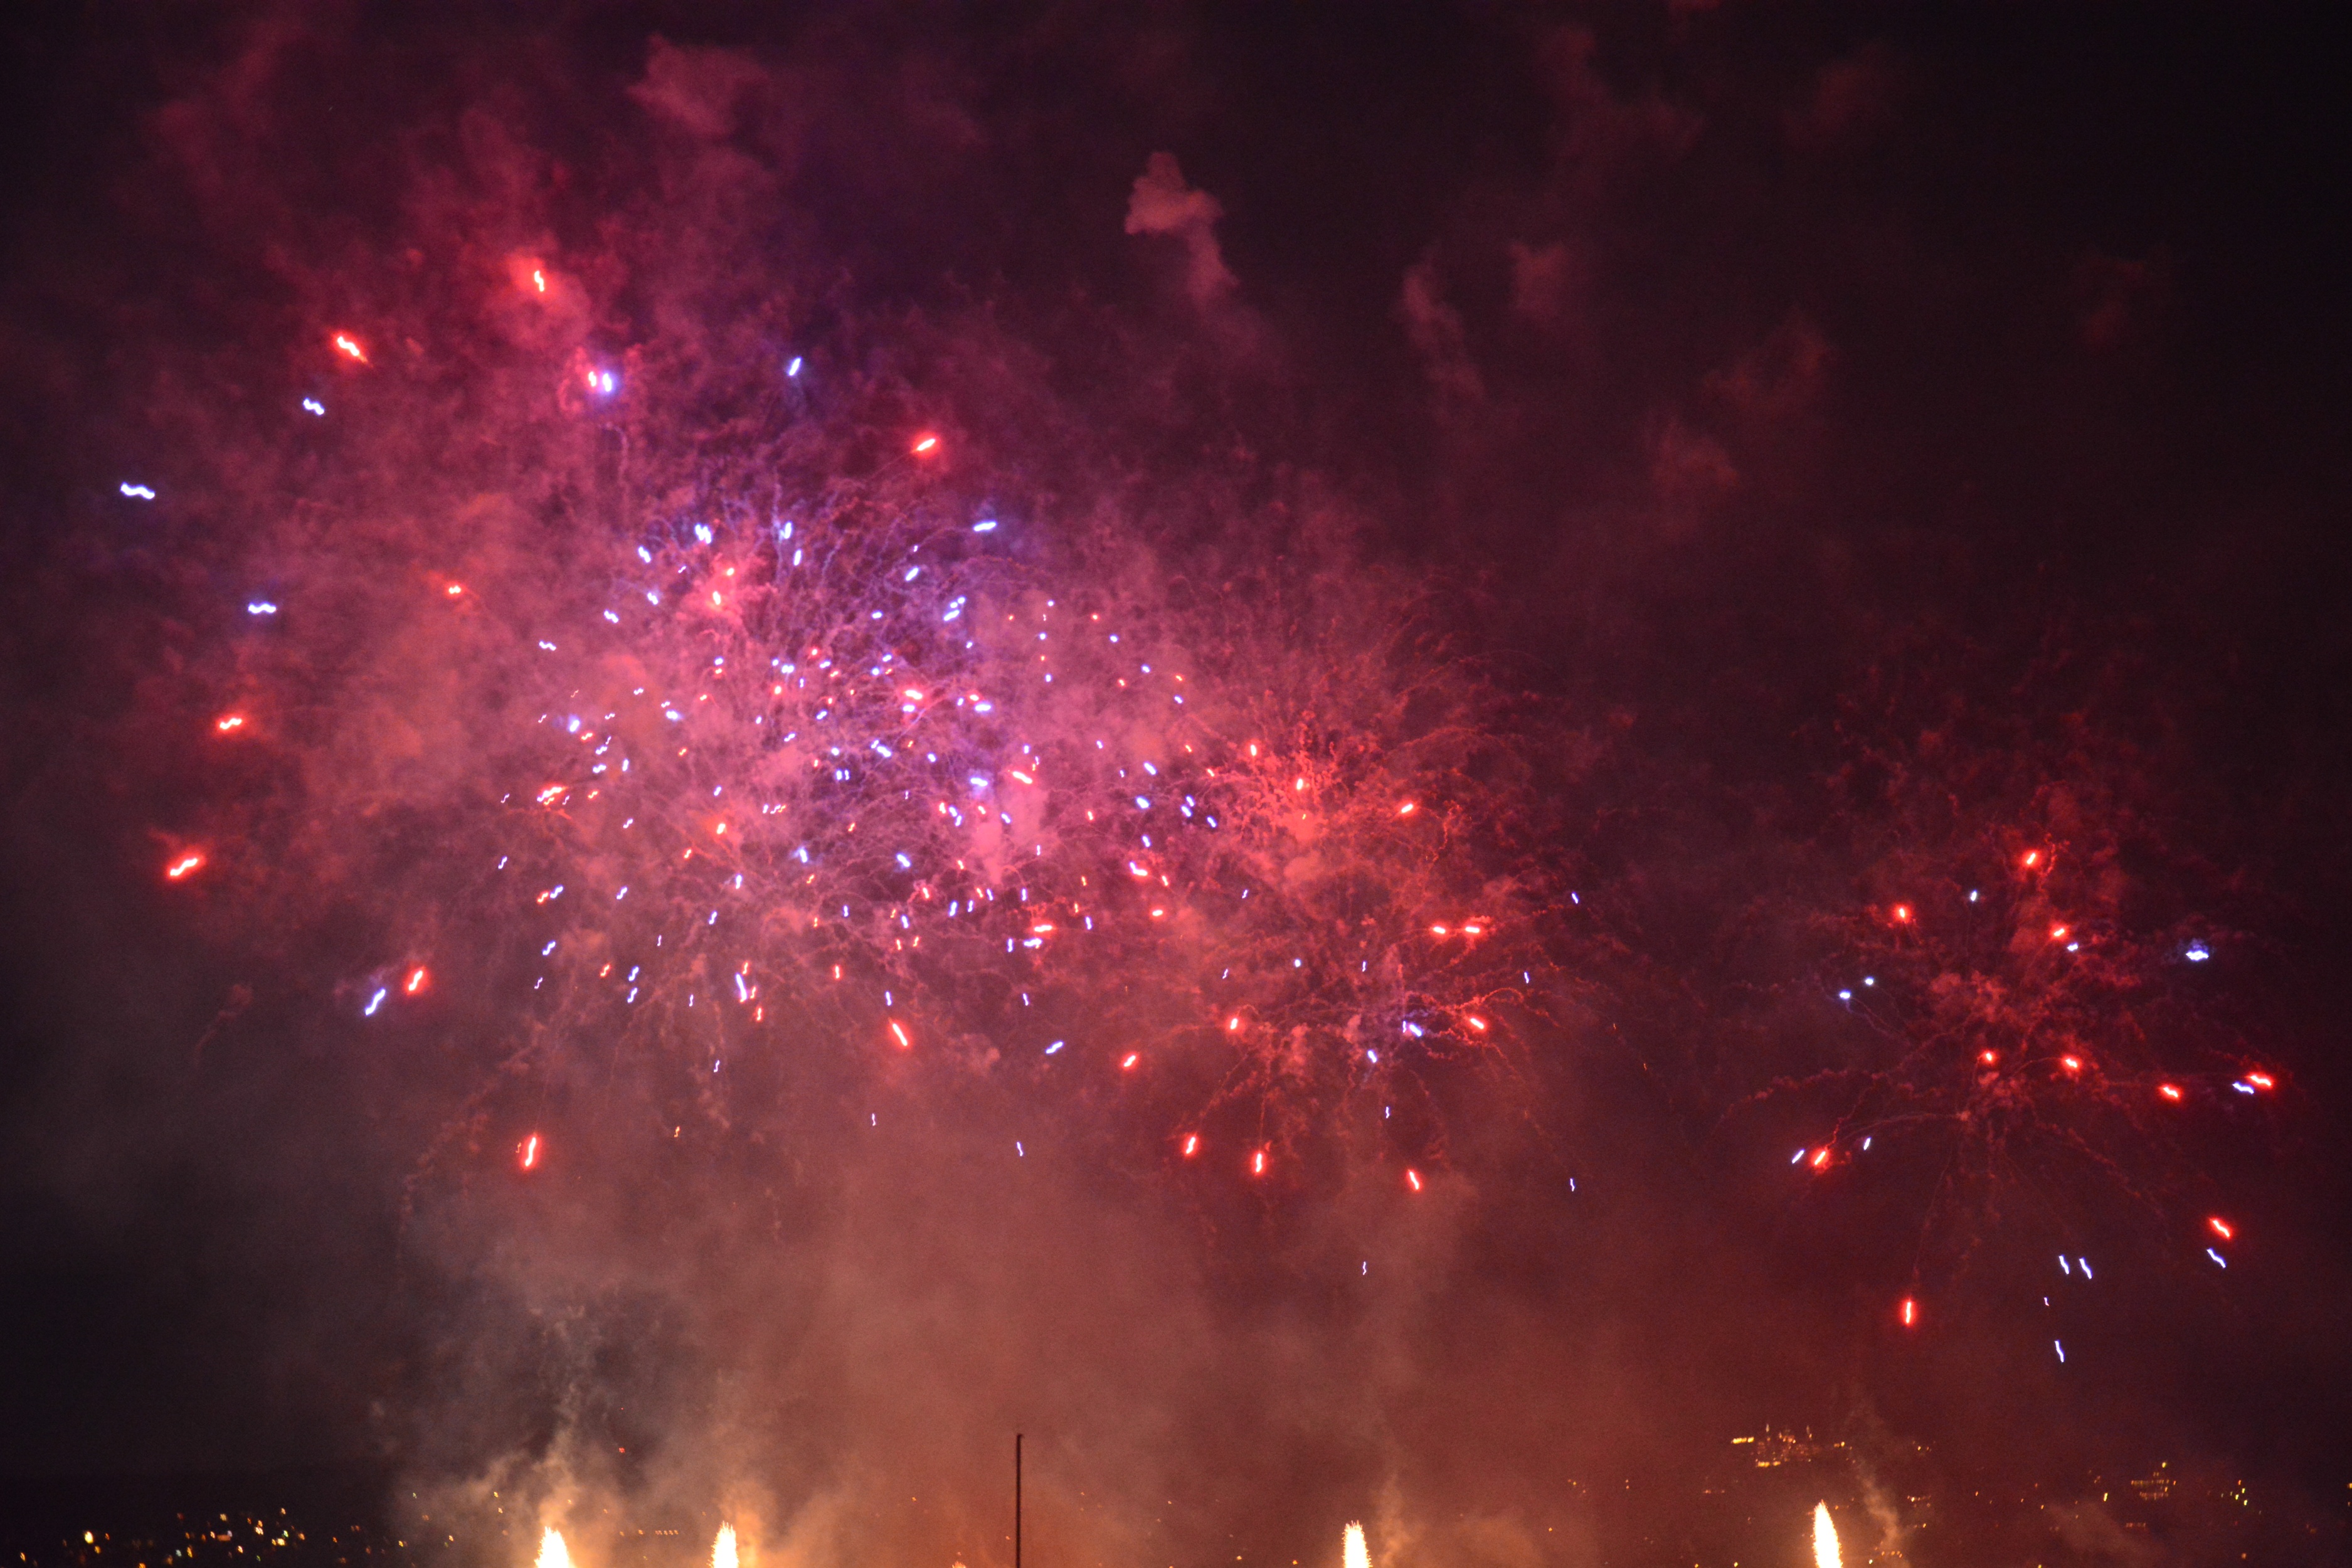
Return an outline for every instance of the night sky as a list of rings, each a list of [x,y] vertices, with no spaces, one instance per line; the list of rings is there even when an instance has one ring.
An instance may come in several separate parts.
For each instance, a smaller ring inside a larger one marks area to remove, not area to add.
[[[1736,1433],[1806,1424],[1853,1445],[1859,1494],[1921,1442],[1944,1478],[2054,1479],[2164,1459],[2256,1479],[2281,1510],[2339,1516],[2352,1475],[2347,1348],[2352,761],[2345,62],[2289,11],[1675,4],[1643,6],[68,6],[8,21],[0,283],[0,1477],[372,1464],[462,1511],[491,1485],[549,1508],[735,1510],[787,1555],[997,1563],[1003,1446],[1029,1432],[1037,1525],[1075,1563],[1327,1553],[1350,1517],[1399,1561],[1583,1563],[1588,1546],[1543,1525],[1571,1484],[1697,1486]],[[786,725],[866,723],[823,682],[871,673],[888,724],[829,754]],[[1003,928],[1031,880],[1065,929]]]

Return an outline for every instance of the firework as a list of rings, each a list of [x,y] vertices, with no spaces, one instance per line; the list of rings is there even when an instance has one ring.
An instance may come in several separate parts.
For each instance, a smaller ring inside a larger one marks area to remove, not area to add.
[[[1809,1103],[1825,1114],[1819,1131],[1789,1162],[1811,1184],[1881,1190],[1917,1205],[1921,1238],[1908,1284],[1958,1264],[2016,1196],[2030,1193],[2049,1233],[2069,1239],[2101,1223],[2109,1194],[2176,1232],[2197,1179],[2193,1140],[2201,1127],[2274,1091],[2277,1083],[2210,999],[2214,926],[2170,888],[2125,877],[2127,860],[2160,869],[2155,835],[2122,784],[2042,787],[1992,825],[1958,808],[1960,800],[2001,793],[2003,764],[1979,760],[1958,779],[1906,761],[1887,765],[1911,784],[1869,818],[1856,896],[1835,914],[1784,913],[1790,928],[1813,930],[1826,950],[1801,1004],[1817,1035],[1812,1065],[1779,1079],[1759,1099]],[[1917,1297],[1903,1295],[1896,1316],[1906,1328],[1919,1321]],[[2207,1221],[2205,1241],[2232,1239],[2225,1222]],[[2030,751],[1985,753],[2030,769]]]
[[[1446,1154],[1424,1085],[1432,1069],[1508,1062],[1559,982],[1552,900],[1522,846],[1528,803],[1491,765],[1510,744],[1499,698],[1412,626],[1410,601],[1328,600],[1313,573],[1258,561],[1223,594],[1174,603],[1170,563],[1100,521],[1040,518],[941,482],[950,438],[919,428],[861,468],[856,426],[779,426],[755,461],[697,466],[691,435],[651,412],[652,387],[576,355],[557,379],[555,461],[594,466],[598,430],[626,437],[640,467],[688,477],[654,501],[634,488],[577,519],[558,547],[361,586],[341,558],[376,538],[423,542],[398,521],[313,539],[301,568],[269,575],[331,587],[383,640],[357,651],[290,586],[245,605],[291,634],[239,658],[240,706],[214,727],[243,735],[255,700],[288,716],[286,743],[365,757],[304,801],[299,826],[240,819],[240,837],[295,844],[273,881],[299,902],[352,863],[341,824],[395,815],[430,826],[425,854],[377,870],[389,958],[340,982],[372,1025],[435,996],[506,1010],[514,1029],[469,1116],[566,1071],[583,1051],[611,1053],[648,1092],[740,1120],[746,1068],[764,1058],[834,1060],[845,1079],[982,1072],[1074,1105],[1116,1097],[1143,1151],[1248,1180],[1307,1170],[1301,1142],[1368,1135],[1408,1194]],[[451,724],[462,713],[465,766],[411,784],[383,778],[380,738]],[[383,374],[353,332],[330,340],[353,374]],[[464,650],[412,676],[395,663],[424,645]],[[517,1126],[520,1167],[537,1166],[540,1131]],[[361,431],[354,470],[383,460]]]

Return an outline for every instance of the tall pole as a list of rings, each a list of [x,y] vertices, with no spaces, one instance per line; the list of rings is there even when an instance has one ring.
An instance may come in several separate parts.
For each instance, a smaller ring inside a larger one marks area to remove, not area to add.
[[[1022,1553],[1022,1434],[1015,1432],[1015,1495],[1014,1568],[1021,1568]]]

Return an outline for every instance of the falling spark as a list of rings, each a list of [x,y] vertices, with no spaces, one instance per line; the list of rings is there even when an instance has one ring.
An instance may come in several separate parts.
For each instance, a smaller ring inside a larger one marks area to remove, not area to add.
[[[572,1561],[562,1537],[554,1528],[549,1527],[544,1531],[534,1568],[572,1568]]]
[[[1422,1191],[1423,1186],[1423,1180],[1417,1171],[1408,1168],[1405,1173],[1406,1180],[1412,1191],[1418,1193]]]
[[[911,1041],[907,1032],[902,1026],[894,1020],[887,1026],[902,1049],[911,1047]]]
[[[1813,1523],[1813,1542],[1816,1568],[1841,1568],[1841,1552],[1834,1525],[1825,1502],[1817,1502]]]
[[[939,437],[935,435],[925,435],[913,445],[911,451],[916,455],[923,455],[934,450],[939,445]]]
[[[1906,1298],[1901,1302],[1900,1318],[1902,1322],[1906,1328],[1916,1326],[1917,1319],[1917,1306],[1915,1299]]]
[[[738,1568],[739,1560],[736,1532],[732,1525],[722,1523],[715,1538],[711,1556],[711,1568]]]
[[[180,880],[206,864],[203,853],[192,851],[184,855],[165,868],[165,874],[168,879]]]
[[[424,966],[416,966],[407,976],[404,987],[405,994],[412,995],[417,994],[428,982],[428,973]]]
[[[350,334],[338,332],[332,339],[333,347],[358,363],[365,364],[369,363],[367,355],[358,342]]]
[[[536,1132],[529,1135],[520,1151],[520,1164],[522,1169],[529,1170],[535,1168],[539,1152],[540,1137]],[[560,1564],[568,1564],[569,1559],[563,1549],[561,1538],[551,1529],[546,1539],[554,1541],[557,1555],[555,1562]],[[542,1566],[549,1562],[543,1542],[541,1561]]]
[[[228,733],[243,728],[247,721],[244,714],[231,713],[221,716],[215,722],[216,732]]]
[[[1369,1555],[1362,1525],[1358,1521],[1349,1521],[1345,1527],[1343,1545],[1343,1568],[1370,1568]]]

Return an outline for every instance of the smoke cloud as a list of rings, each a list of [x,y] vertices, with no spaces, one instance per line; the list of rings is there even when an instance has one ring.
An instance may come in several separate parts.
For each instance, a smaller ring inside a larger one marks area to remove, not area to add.
[[[1050,1563],[1332,1562],[1352,1518],[1379,1564],[1585,1564],[1714,1529],[1673,1517],[1765,1422],[1852,1434],[1824,1488],[1896,1543],[1906,1485],[2109,1464],[2124,1450],[2243,1454],[2286,1500],[2322,1466],[2320,1428],[2262,1436],[2268,1395],[2331,1365],[2336,1189],[2285,1190],[2326,1161],[2331,1068],[2310,1047],[2342,855],[2309,847],[2340,806],[2325,546],[2280,515],[2318,507],[2317,383],[2256,375],[2187,239],[2053,216],[1949,151],[1980,67],[1859,23],[1777,34],[1737,6],[1558,30],[1476,16],[1351,47],[1308,22],[1062,13],[1020,26],[938,12],[777,24],[583,12],[562,25],[273,11],[186,25],[137,60],[77,37],[78,58],[136,105],[8,274],[14,450],[8,873],[26,1068],[5,1102],[24,1251],[125,1308],[80,1331],[47,1297],[7,1309],[88,1364],[141,1343],[56,1429],[77,1468],[265,1462],[322,1447],[393,1466],[404,1508],[519,1565],[551,1525],[594,1568],[638,1531],[739,1530],[748,1564],[1009,1563],[1011,1435],[1026,1433],[1026,1552]],[[2255,1237],[2221,1275],[2185,1237],[2226,1206]],[[2141,1559],[2088,1504],[2055,1528],[2078,1553]],[[2191,460],[2168,451],[2228,384],[2249,397]]]

